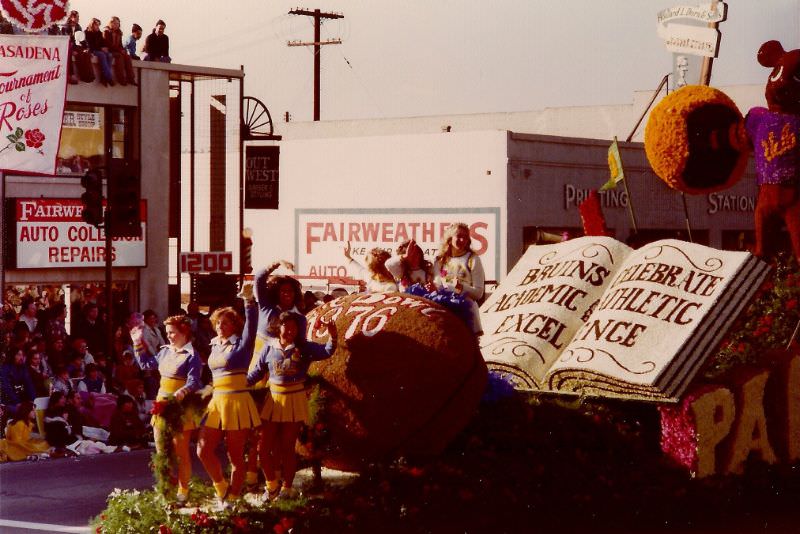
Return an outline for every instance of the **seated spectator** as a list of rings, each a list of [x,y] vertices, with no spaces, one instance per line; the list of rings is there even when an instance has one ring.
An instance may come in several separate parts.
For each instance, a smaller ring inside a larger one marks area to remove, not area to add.
[[[82,338],[78,337],[73,339],[72,346],[72,356],[70,356],[70,361],[74,361],[74,356],[80,356],[82,361],[81,368],[85,368],[85,365],[91,363],[95,363],[95,359],[92,353],[87,342]]]
[[[58,391],[65,395],[74,390],[73,389],[72,382],[69,375],[69,369],[65,366],[61,366],[56,368],[51,382],[50,393]]]
[[[136,85],[135,76],[132,65],[131,58],[123,45],[123,36],[120,27],[120,19],[114,15],[104,29],[103,36],[109,51],[113,55],[115,73],[120,84],[125,85],[129,84]]]
[[[136,60],[140,60],[140,58],[137,54],[137,42],[142,36],[143,31],[140,25],[134,23],[131,30],[131,34],[123,40],[123,45],[125,49],[129,55],[131,59]]]
[[[133,449],[143,448],[149,442],[149,436],[146,428],[139,416],[134,399],[127,395],[121,395],[117,400],[117,407],[111,417],[110,426],[110,434],[108,442],[110,445],[127,446]]]
[[[81,53],[84,42],[79,43],[75,41],[75,33],[83,30],[79,23],[79,12],[73,9],[69,14],[66,22],[61,28],[61,34],[70,36],[71,45],[71,56],[68,62],[68,81],[72,84],[77,84],[79,80],[77,72],[76,61],[76,56]]]
[[[32,436],[36,419],[35,407],[32,402],[27,401],[20,403],[15,416],[8,424],[5,430],[6,439],[0,440],[0,462],[7,460],[12,461],[23,460],[32,456],[34,460],[42,455],[46,458],[50,445],[43,439]]]
[[[169,38],[164,32],[166,25],[163,20],[158,20],[151,34],[146,38],[143,50],[145,54],[144,61],[154,61],[170,63],[171,59],[169,55]]]
[[[113,375],[113,365],[108,360],[104,354],[98,354],[95,359],[95,364],[100,375],[103,379],[107,391],[111,391],[111,378]]]
[[[84,31],[88,47],[92,54],[97,58],[100,65],[101,77],[101,84],[115,86],[113,79],[111,67],[112,65],[112,55],[104,38],[100,28],[100,20],[94,17]]]
[[[63,393],[56,391],[51,394],[44,418],[45,437],[48,443],[57,451],[62,454],[65,452],[66,447],[78,439],[77,435],[74,435],[72,426],[69,421],[69,417],[66,405],[66,398]]]
[[[68,371],[70,379],[74,379],[76,384],[78,380],[85,378],[85,366],[83,357],[79,354],[73,354],[68,362],[66,367]]]
[[[19,322],[26,325],[30,334],[42,331],[44,325],[41,325],[38,316],[38,308],[35,300],[29,297],[27,297],[22,300],[21,311],[19,318]]]
[[[79,408],[76,409],[74,402],[79,402],[80,396],[74,391],[68,403],[58,392],[51,395],[50,404],[45,413],[45,430],[48,443],[54,447],[59,454],[79,454],[83,455],[94,454],[103,452],[108,453],[116,451],[118,447],[108,446],[99,441],[83,439],[81,434],[85,426],[89,426],[84,418],[87,414]]]
[[[65,324],[66,320],[66,304],[59,302],[56,303],[48,309],[48,316],[44,330],[44,336],[47,343],[50,344],[56,339],[66,339],[67,333]]]
[[[78,384],[77,389],[79,392],[102,393],[106,393],[105,379],[100,373],[96,363],[91,363],[86,365],[85,372],[85,377]]]
[[[137,411],[140,418],[146,427],[150,428],[151,412],[153,402],[146,398],[144,384],[141,380],[130,380],[127,384],[126,394],[132,398],[136,404]]]
[[[35,397],[35,387],[28,371],[28,368],[25,362],[25,354],[22,349],[12,349],[13,351],[6,359],[6,363],[0,367],[0,401],[6,408],[10,415],[14,415],[18,406],[23,402],[28,401],[32,402]]]
[[[68,352],[65,346],[65,338],[54,338],[49,343],[46,350],[48,365],[53,369],[64,366],[68,363],[67,358]]]
[[[35,397],[44,397],[49,396],[50,385],[49,374],[43,367],[41,353],[32,348],[27,354],[27,359],[28,371],[31,377],[35,392]]]
[[[96,399],[91,395],[86,395],[86,401],[84,404],[84,394],[74,390],[66,395],[66,406],[70,421],[73,427],[73,432],[80,437],[83,437],[83,427],[90,427],[101,428],[103,425],[93,413]]]

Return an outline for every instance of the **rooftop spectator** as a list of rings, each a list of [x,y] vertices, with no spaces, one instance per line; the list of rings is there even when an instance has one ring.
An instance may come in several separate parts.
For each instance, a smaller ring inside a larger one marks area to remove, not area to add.
[[[136,85],[135,76],[132,65],[131,58],[128,53],[123,44],[123,36],[120,27],[120,19],[114,15],[104,29],[103,35],[108,51],[113,55],[113,64],[114,70],[117,80],[121,85],[125,85],[129,84]]]
[[[138,40],[142,38],[142,29],[140,25],[134,23],[131,30],[131,34],[123,40],[123,45],[129,55],[131,59],[140,60],[140,58],[137,54],[137,44]]]
[[[169,55],[169,38],[164,32],[166,25],[163,20],[158,20],[151,34],[147,36],[143,50],[145,54],[144,61],[156,61],[160,62],[171,63],[171,59]]]
[[[100,66],[101,76],[101,84],[115,86],[113,79],[111,67],[112,63],[112,55],[101,31],[100,26],[100,20],[94,17],[90,22],[85,31],[86,40],[88,47],[91,52],[98,60]]]

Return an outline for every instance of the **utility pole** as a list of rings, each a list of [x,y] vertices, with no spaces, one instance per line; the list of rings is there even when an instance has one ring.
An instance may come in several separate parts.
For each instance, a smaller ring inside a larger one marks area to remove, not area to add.
[[[339,19],[343,18],[343,14],[339,13],[325,13],[318,9],[312,10],[296,8],[289,11],[289,14],[309,16],[314,18],[314,42],[287,41],[287,46],[314,46],[314,121],[320,121],[320,82],[321,60],[321,45],[342,44],[341,39],[333,39],[322,41],[320,33],[322,19]]]

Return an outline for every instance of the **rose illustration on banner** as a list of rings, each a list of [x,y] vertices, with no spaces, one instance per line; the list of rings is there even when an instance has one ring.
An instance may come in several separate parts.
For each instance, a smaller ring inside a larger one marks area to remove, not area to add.
[[[65,19],[67,15],[68,0],[0,0],[0,6],[3,16],[15,25],[29,32],[39,31]]]
[[[40,149],[45,139],[45,135],[37,128],[35,129],[26,131],[24,134],[27,146],[36,149]],[[41,150],[38,151],[43,154]]]
[[[31,148],[35,149],[39,154],[44,155],[44,153],[41,149],[46,136],[37,128],[32,130],[24,131],[18,126],[13,133],[6,136],[9,141],[8,145],[2,149],[0,149],[0,153],[11,148],[13,146],[17,152],[22,152],[26,150],[26,145]],[[24,135],[25,143],[20,140]]]

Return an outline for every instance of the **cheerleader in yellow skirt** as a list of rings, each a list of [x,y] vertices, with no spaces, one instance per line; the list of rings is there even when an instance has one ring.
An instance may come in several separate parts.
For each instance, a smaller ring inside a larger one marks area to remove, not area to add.
[[[255,342],[258,314],[258,308],[253,300],[252,285],[246,284],[239,295],[246,300],[244,328],[241,318],[233,308],[227,307],[216,310],[210,318],[218,335],[211,342],[211,352],[208,363],[213,379],[213,395],[202,420],[197,449],[198,455],[211,479],[217,495],[221,503],[233,501],[240,497],[246,471],[244,455],[245,444],[252,429],[261,424],[258,411],[249,391],[247,383],[247,372]],[[214,451],[224,436],[231,468],[230,482],[225,480],[220,462]]]
[[[137,362],[143,370],[158,370],[161,376],[159,388],[156,400],[164,401],[172,397],[180,401],[188,394],[201,388],[201,373],[202,361],[190,342],[191,336],[191,320],[185,316],[171,316],[164,321],[169,345],[164,345],[156,356],[148,352],[142,340],[142,326],[135,326],[131,331]],[[179,503],[184,503],[188,500],[189,482],[191,475],[191,460],[189,449],[191,434],[196,425],[191,414],[183,414],[183,432],[176,432],[173,441],[173,447],[178,463],[178,489],[176,498]],[[154,430],[156,444],[160,443],[158,434],[160,426],[159,415],[154,415],[151,422]]]
[[[284,311],[291,311],[301,314],[300,337],[304,339],[306,326],[305,318],[301,313],[302,291],[299,282],[290,276],[270,276],[273,272],[281,266],[290,271],[294,271],[294,266],[286,260],[281,260],[273,263],[265,269],[261,269],[254,274],[253,282],[254,290],[259,309],[258,327],[254,350],[248,371],[252,370],[257,362],[259,354],[268,340],[277,335],[279,314]],[[260,428],[253,431],[249,439],[249,449],[246,482],[247,486],[256,486],[258,479],[258,467],[257,450],[261,441]],[[269,393],[268,380],[265,378],[253,385],[251,393],[259,410],[262,408],[266,397]]]
[[[295,443],[302,424],[308,420],[308,403],[305,391],[305,382],[311,362],[328,358],[335,352],[337,332],[333,320],[327,324],[329,340],[326,345],[303,340],[299,335],[299,328],[303,317],[293,312],[282,312],[279,317],[279,334],[277,338],[271,338],[259,354],[259,358],[254,368],[247,376],[248,385],[255,383],[268,373],[270,393],[261,412],[262,426],[262,442],[259,450],[261,463],[267,482],[265,497],[269,500],[280,498],[290,498],[296,495],[292,487],[296,469]],[[280,468],[283,480],[282,487],[275,473]]]

